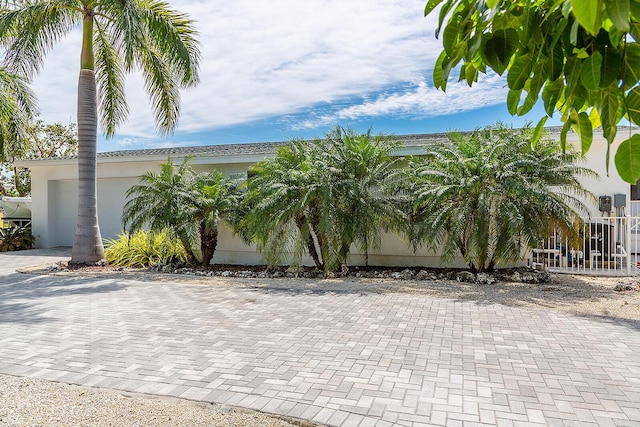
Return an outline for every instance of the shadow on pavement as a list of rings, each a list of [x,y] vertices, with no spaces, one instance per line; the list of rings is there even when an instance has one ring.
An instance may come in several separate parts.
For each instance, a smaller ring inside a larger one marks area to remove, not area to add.
[[[64,278],[49,276],[34,276],[16,273],[10,275],[0,276],[0,323],[36,323],[54,320],[45,315],[47,308],[39,305],[37,300],[77,295],[83,295],[98,294],[118,291],[125,288],[125,284],[108,281],[75,277]],[[65,304],[61,299],[60,304]]]

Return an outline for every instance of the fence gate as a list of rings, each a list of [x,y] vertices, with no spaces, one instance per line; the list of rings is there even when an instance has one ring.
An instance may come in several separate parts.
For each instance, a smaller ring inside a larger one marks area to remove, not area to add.
[[[623,217],[599,217],[583,218],[584,224],[571,236],[567,236],[555,230],[550,232],[548,237],[541,240],[536,248],[532,250],[530,265],[535,268],[543,266],[553,272],[568,272],[576,274],[587,274],[619,276],[630,276],[637,275],[640,269],[638,265],[640,253],[640,216],[627,216]]]

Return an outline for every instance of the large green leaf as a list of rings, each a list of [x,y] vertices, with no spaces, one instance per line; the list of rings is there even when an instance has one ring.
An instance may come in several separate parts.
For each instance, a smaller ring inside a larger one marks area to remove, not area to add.
[[[565,61],[564,52],[561,43],[556,43],[553,48],[550,52],[549,57],[549,64],[550,74],[546,77],[551,81],[558,79],[562,74],[564,66],[564,59]]]
[[[434,87],[442,89],[444,91],[446,88],[447,80],[448,76],[445,76],[443,70],[443,66],[448,57],[445,51],[442,51],[438,58],[434,67],[433,73]]]
[[[599,90],[595,103],[602,123],[603,133],[610,145],[612,143],[617,131],[618,112],[620,101],[618,88],[614,87],[610,87]]]
[[[481,48],[483,57],[485,61],[494,71],[500,75],[505,71],[512,56],[516,51],[519,43],[516,30],[510,28],[497,30],[485,37]]]
[[[617,81],[619,75],[622,67],[622,58],[619,50],[612,47],[606,47],[603,54],[602,68],[601,72],[600,87],[606,87]]]
[[[468,41],[466,47],[467,49],[464,58],[465,62],[474,62],[474,59],[479,58],[481,59],[481,57],[478,50],[479,50],[482,44],[482,35],[476,32]],[[476,63],[474,66],[477,69]]]
[[[547,60],[546,58],[538,62],[539,63],[533,68],[532,77],[525,83],[525,89],[527,92],[527,96],[522,106],[518,110],[518,115],[523,115],[529,112],[538,101],[541,89],[545,81],[545,75],[544,71]]]
[[[630,138],[622,142],[618,148],[615,157],[615,164],[620,177],[625,181],[631,184],[636,184],[640,177],[640,134],[635,134]]]
[[[429,0],[426,5],[425,8],[424,12],[424,16],[426,16],[432,12],[438,5],[444,1],[445,0]]]
[[[630,2],[630,12],[631,16],[636,22],[640,20],[640,3],[636,0]]]
[[[435,31],[435,37],[438,38],[443,23],[447,15],[451,9],[456,7],[460,0],[452,1],[449,0],[444,3],[440,10],[439,17],[438,26]]]
[[[594,36],[598,34],[602,24],[600,13],[601,7],[601,0],[571,0],[572,11],[576,19],[582,27]]]
[[[609,17],[617,29],[626,32],[630,30],[629,20],[630,6],[630,0],[605,0],[606,11]]]
[[[458,39],[459,35],[460,25],[462,18],[460,14],[454,14],[449,21],[443,32],[443,46],[445,50],[449,56],[456,56],[456,52],[458,47]]]
[[[556,108],[556,105],[562,93],[564,86],[563,80],[559,78],[557,80],[547,83],[544,87],[542,93],[542,97],[544,104],[546,113],[551,117]]]
[[[602,56],[599,52],[595,51],[593,54],[583,61],[582,67],[581,80],[584,87],[590,90],[594,90],[598,88],[600,81],[601,76]]]
[[[518,57],[514,62],[510,68],[507,77],[507,82],[509,87],[514,90],[518,90],[524,88],[526,81],[529,79],[533,65],[531,54],[526,54]]]
[[[630,121],[640,126],[640,87],[636,87],[629,92],[626,98],[626,103],[627,113],[629,117]]]
[[[522,105],[518,108],[517,113],[518,116],[522,116],[526,114],[531,111],[531,110],[535,105],[537,101],[537,97],[535,97],[530,94],[528,94],[528,95],[525,99]]]
[[[472,63],[467,63],[466,66],[467,64],[465,71],[465,79],[468,85],[471,87],[473,83],[477,82],[478,72],[478,70],[474,67]]]
[[[518,107],[523,89],[517,90],[510,89],[507,95],[507,106],[509,113],[513,116],[517,114]]]
[[[578,121],[577,126],[574,126],[574,128],[577,132],[580,138],[581,142],[582,153],[583,155],[587,153],[593,141],[593,131],[592,124],[586,112],[582,112],[578,114]]]
[[[531,145],[535,148],[539,139],[542,134],[544,130],[544,125],[545,125],[548,118],[548,116],[543,116],[538,123],[535,128],[532,135],[531,140]]]
[[[630,33],[631,34],[632,34],[635,40],[640,40],[640,23],[636,22],[633,22],[629,25],[631,26]]]
[[[626,37],[627,33],[620,30],[615,27],[611,27],[608,32],[609,32],[609,40],[611,44],[614,48],[619,48],[623,39],[626,41]]]
[[[561,130],[559,143],[563,152],[566,152],[567,134],[571,127],[571,120],[567,119],[564,123]]]
[[[625,54],[623,58],[624,67],[623,70],[622,77],[624,84],[623,88],[628,89],[632,87],[640,81],[640,45],[637,43],[628,43],[625,48]]]

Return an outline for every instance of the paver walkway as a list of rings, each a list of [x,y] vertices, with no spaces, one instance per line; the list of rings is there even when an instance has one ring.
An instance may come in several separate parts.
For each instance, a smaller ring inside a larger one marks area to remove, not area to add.
[[[206,286],[20,275],[9,272],[18,257],[0,256],[0,372],[78,384],[181,397],[245,407],[340,426],[505,425],[640,425],[640,332],[638,324],[426,297],[404,294],[304,293],[258,289],[210,288]]]

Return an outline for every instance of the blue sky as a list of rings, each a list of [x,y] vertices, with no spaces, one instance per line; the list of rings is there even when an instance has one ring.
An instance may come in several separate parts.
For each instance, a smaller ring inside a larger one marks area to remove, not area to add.
[[[140,77],[134,74],[128,76],[126,88],[131,114],[112,140],[99,139],[99,151],[169,146],[276,141],[319,136],[336,125],[347,126],[359,131],[372,129],[374,133],[401,134],[469,130],[499,121],[521,125],[527,121],[536,122],[543,114],[539,107],[523,119],[509,116],[504,102],[507,92],[505,80],[495,75],[482,76],[480,82],[471,88],[452,79],[446,93],[433,89],[431,76],[433,65],[441,49],[441,41],[435,38],[436,16],[423,18],[424,0],[308,0],[304,2],[241,0],[173,0],[171,5],[196,19],[202,45],[201,84],[182,93],[182,116],[176,132],[168,137],[158,137]],[[48,56],[42,74],[33,82],[40,101],[41,117],[45,122],[75,122],[80,32],[76,31],[60,42]],[[550,119],[549,125],[559,123]]]

